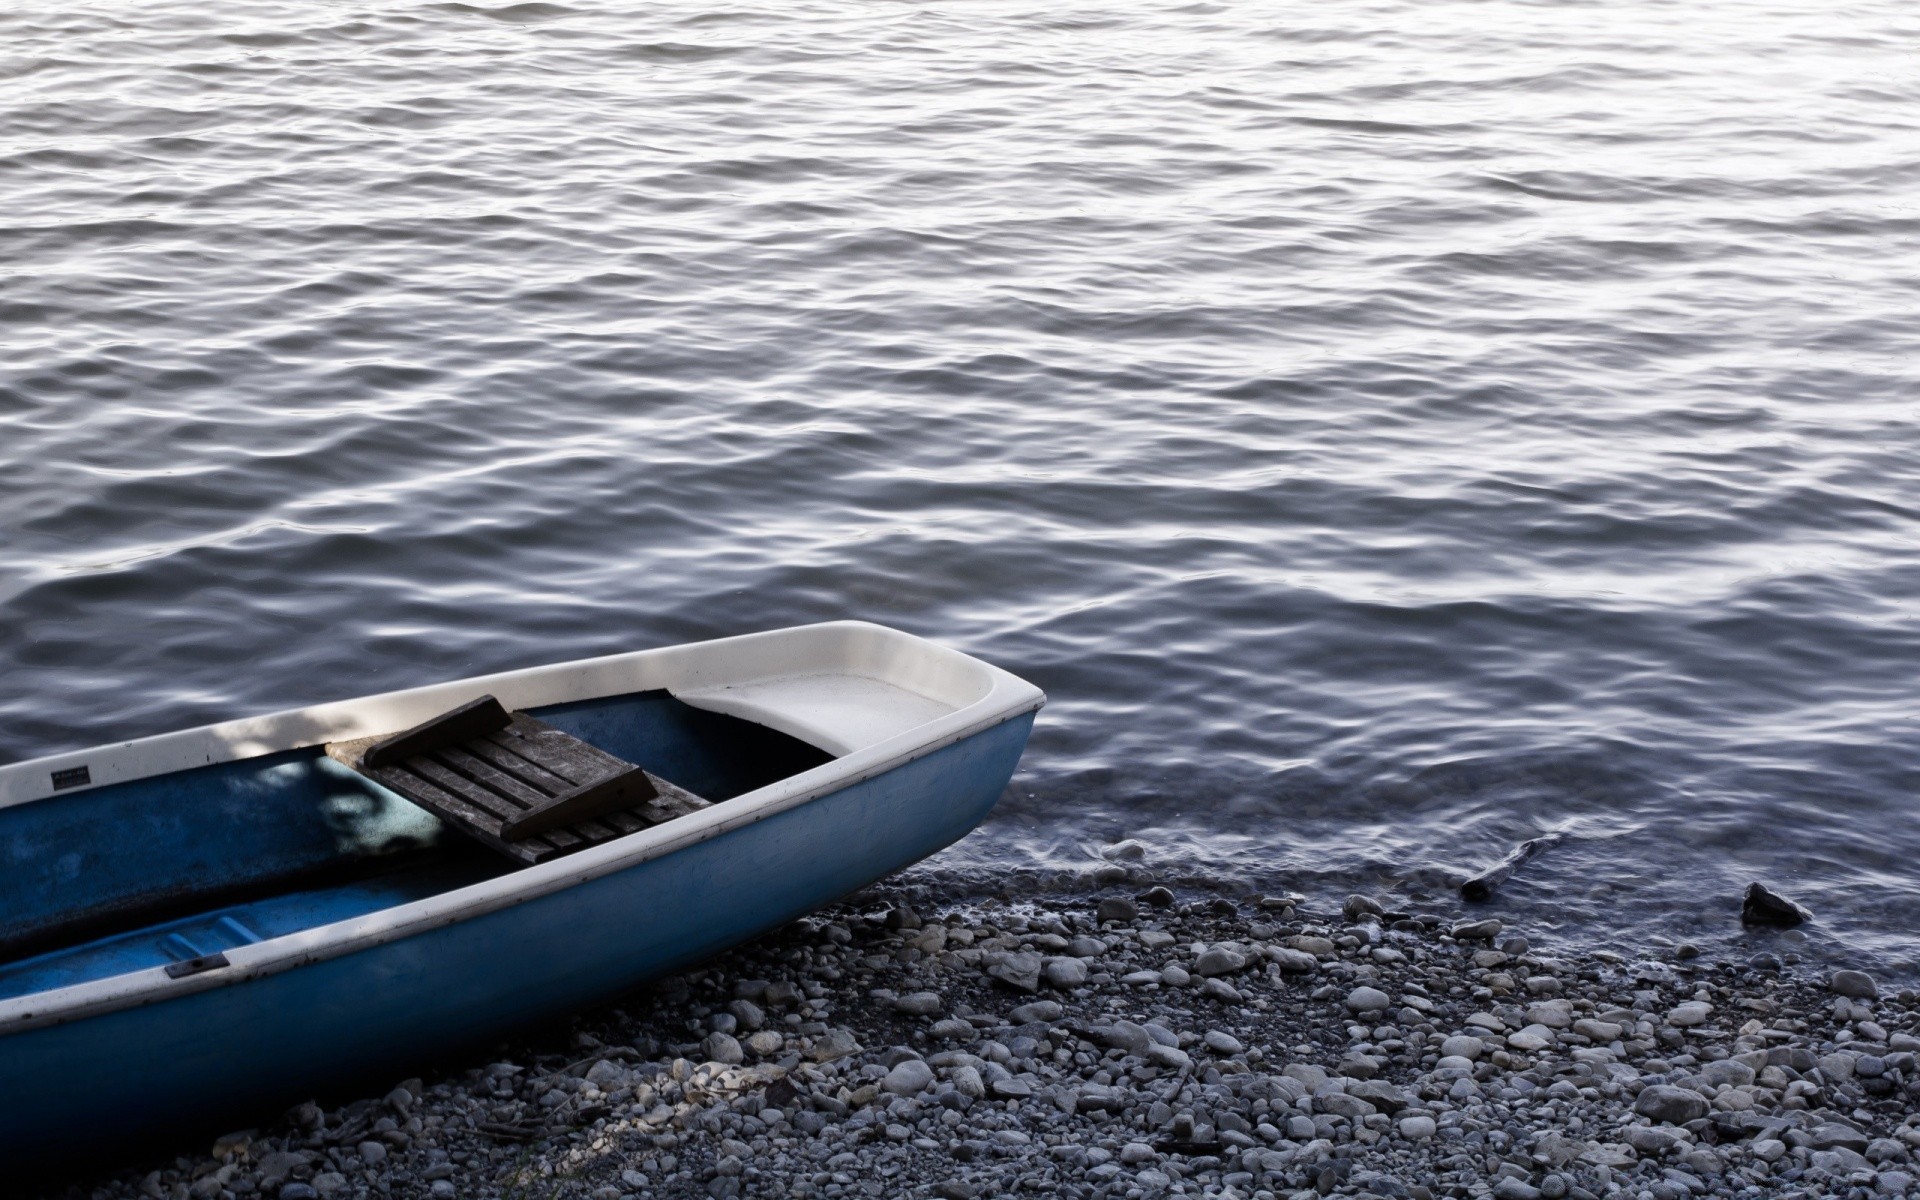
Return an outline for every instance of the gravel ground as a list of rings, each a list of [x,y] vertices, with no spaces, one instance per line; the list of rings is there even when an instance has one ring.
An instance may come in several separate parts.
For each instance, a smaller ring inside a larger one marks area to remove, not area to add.
[[[938,908],[925,897],[866,898],[823,912],[637,995],[425,1080],[409,1079],[337,1109],[311,1104],[181,1157],[48,1195],[186,1197],[774,1197],[1309,1197],[1920,1197],[1914,1154],[1920,1153],[1920,995],[1884,992],[1858,971],[1811,979],[1766,954],[1742,963],[1690,958],[1546,957],[1497,921],[1387,912],[1357,895],[1338,913],[1308,911],[1296,897],[1187,897],[1136,888],[1038,905],[991,902]]]

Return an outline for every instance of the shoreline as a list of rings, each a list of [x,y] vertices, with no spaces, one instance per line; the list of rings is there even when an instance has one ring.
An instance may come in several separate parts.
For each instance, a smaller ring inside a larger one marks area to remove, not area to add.
[[[1386,912],[1364,895],[1329,913],[1293,897],[1183,896],[1159,889],[935,906],[871,890],[606,1007],[550,1023],[432,1078],[399,1080],[331,1110],[309,1102],[261,1126],[44,1197],[275,1197],[286,1200],[392,1197],[935,1197],[964,1200],[1023,1192],[1075,1198],[1378,1196],[1422,1200],[1444,1197],[1920,1196],[1920,994],[1885,991],[1859,971],[1816,977],[1773,962],[1538,953],[1502,922]]]

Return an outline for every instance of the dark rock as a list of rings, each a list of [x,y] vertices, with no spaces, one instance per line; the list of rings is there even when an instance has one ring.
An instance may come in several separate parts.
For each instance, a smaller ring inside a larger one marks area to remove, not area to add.
[[[1169,889],[1163,886],[1155,886],[1138,895],[1137,899],[1144,903],[1157,907],[1169,907],[1175,902],[1175,896]]]
[[[1758,881],[1749,883],[1743,901],[1741,919],[1743,924],[1780,927],[1795,926],[1813,918],[1810,911],[1794,901],[1774,891]]]
[[[1111,897],[1100,901],[1097,910],[1097,921],[1103,924],[1110,922],[1126,923],[1135,920],[1138,915],[1138,906],[1134,901],[1123,897]]]

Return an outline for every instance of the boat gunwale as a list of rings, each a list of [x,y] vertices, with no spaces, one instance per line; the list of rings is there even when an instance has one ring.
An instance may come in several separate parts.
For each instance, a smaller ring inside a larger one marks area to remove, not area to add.
[[[905,632],[865,622],[831,622],[536,667],[228,722],[123,744],[117,750],[244,725],[249,727],[357,704],[400,700],[462,687],[485,691],[500,684],[592,666],[615,668],[667,653],[834,629],[876,632],[898,645],[960,661],[986,674],[987,692],[955,710],[800,773],[703,810],[550,861],[372,913],[271,938],[225,951],[228,967],[173,978],[158,966],[0,1001],[0,1037],[187,996],[280,973],[480,917],[602,878],[759,822],[887,772],[1043,707],[1046,697],[1036,686],[984,661]],[[0,767],[0,777],[102,752],[99,748]],[[226,762],[308,747],[251,748]],[[628,693],[615,691],[572,697],[587,700]],[[0,801],[0,808],[33,800]],[[86,793],[54,793],[59,799]]]

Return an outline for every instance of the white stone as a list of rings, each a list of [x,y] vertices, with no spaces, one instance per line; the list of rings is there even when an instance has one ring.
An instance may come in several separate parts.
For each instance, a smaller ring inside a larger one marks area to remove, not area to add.
[[[778,1054],[783,1048],[784,1041],[780,1034],[770,1030],[763,1030],[752,1034],[746,1039],[745,1047],[755,1055],[764,1058]]]

